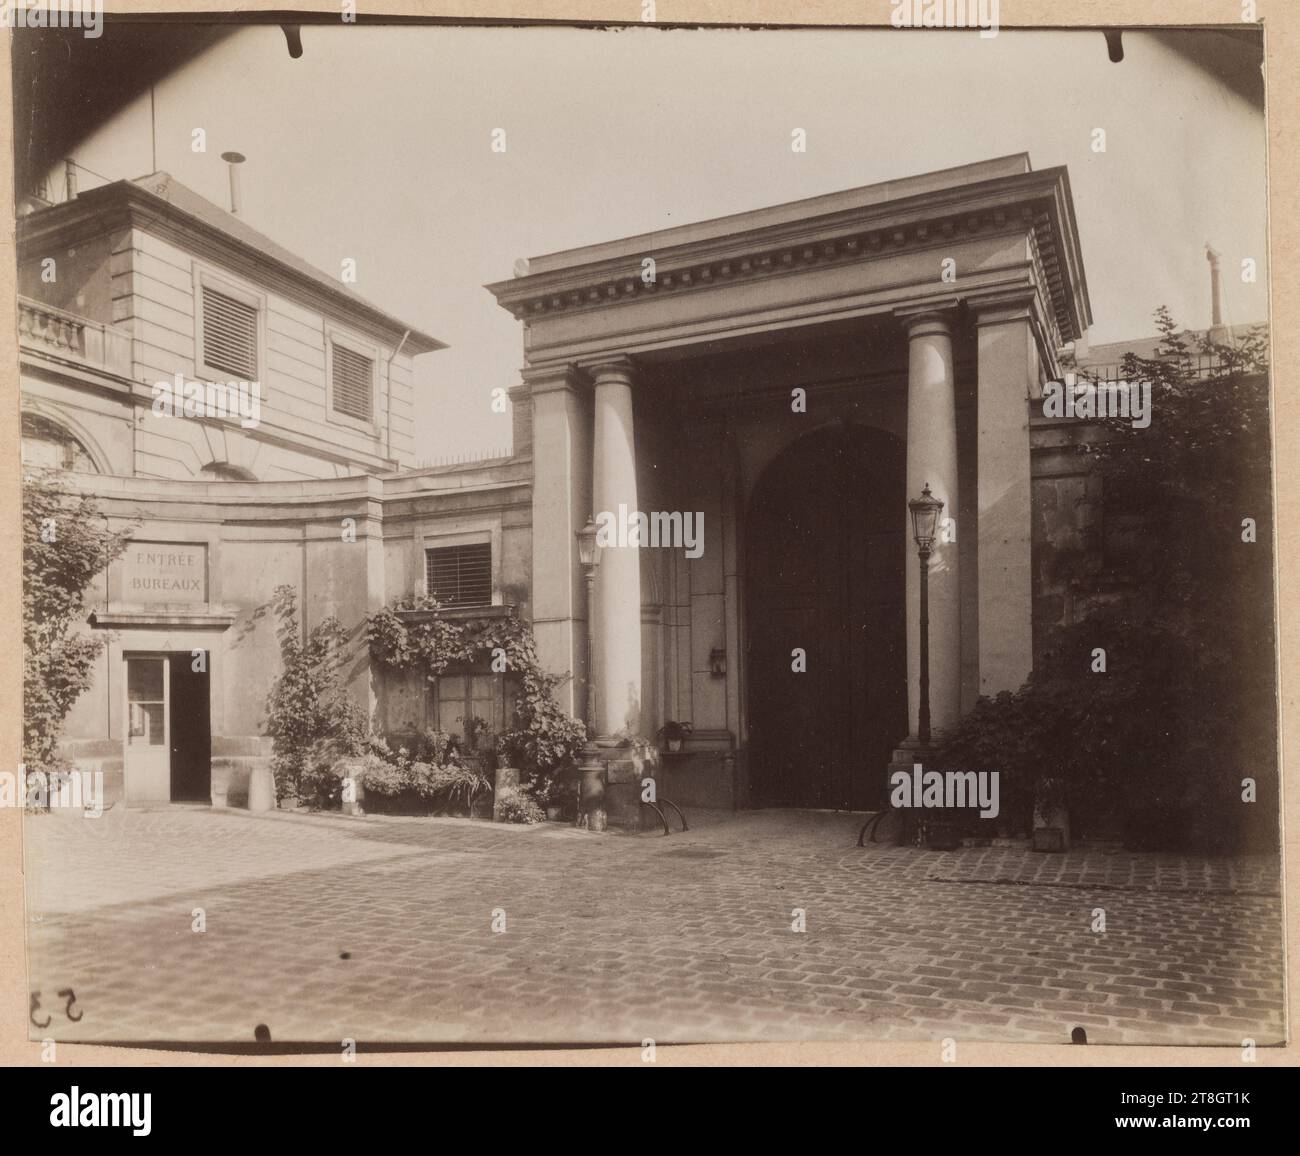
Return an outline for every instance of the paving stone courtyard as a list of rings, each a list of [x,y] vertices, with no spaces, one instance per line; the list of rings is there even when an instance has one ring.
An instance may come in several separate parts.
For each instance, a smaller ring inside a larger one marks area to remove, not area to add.
[[[252,1043],[261,1024],[274,1042],[599,1042],[942,1038],[1063,1043],[1081,1026],[1092,1043],[1276,1044],[1284,1036],[1281,905],[1275,859],[1210,859],[1094,849],[1047,856],[1016,847],[938,852],[884,845],[854,846],[861,816],[820,812],[695,813],[686,834],[596,835],[557,824],[520,828],[465,819],[269,815],[175,806],[110,812],[95,820],[59,813],[26,819],[28,942],[33,1039]],[[1092,930],[1097,908],[1105,909],[1105,933]]]

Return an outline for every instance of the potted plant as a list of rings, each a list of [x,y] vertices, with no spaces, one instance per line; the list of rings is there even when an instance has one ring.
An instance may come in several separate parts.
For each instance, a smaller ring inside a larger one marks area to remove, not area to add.
[[[692,733],[693,728],[691,723],[666,720],[660,729],[659,733],[665,745],[665,749],[671,753],[679,752],[682,748],[683,740]]]

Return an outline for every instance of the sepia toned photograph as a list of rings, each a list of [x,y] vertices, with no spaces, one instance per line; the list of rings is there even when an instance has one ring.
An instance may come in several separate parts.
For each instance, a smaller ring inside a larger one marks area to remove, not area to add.
[[[996,4],[894,4],[891,24],[868,28],[676,26],[630,4],[625,25],[386,23],[381,13],[210,20],[106,14],[98,3],[7,5],[12,50],[17,362],[22,494],[22,767],[0,774],[0,803],[21,810],[29,1041],[190,1049],[605,1045],[639,1053],[685,1044],[929,1041],[938,1062],[966,1043],[1219,1046],[1252,1056],[1286,1041],[1264,30],[1253,24],[1053,30],[999,25]]]

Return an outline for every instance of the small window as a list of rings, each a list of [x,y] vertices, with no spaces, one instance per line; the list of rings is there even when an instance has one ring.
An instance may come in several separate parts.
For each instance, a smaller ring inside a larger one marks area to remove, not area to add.
[[[361,421],[371,421],[373,414],[373,360],[335,342],[332,346],[332,408],[336,413]]]
[[[453,607],[490,605],[492,600],[492,570],[491,543],[485,542],[426,549],[426,573],[428,594],[444,606]]]
[[[60,425],[42,416],[26,413],[22,415],[21,436],[21,460],[24,465],[36,467],[90,473],[98,472],[93,460],[80,441]]]
[[[230,374],[233,380],[252,381],[257,379],[257,340],[258,320],[256,307],[205,285],[202,291],[203,333],[203,359],[206,366]]]

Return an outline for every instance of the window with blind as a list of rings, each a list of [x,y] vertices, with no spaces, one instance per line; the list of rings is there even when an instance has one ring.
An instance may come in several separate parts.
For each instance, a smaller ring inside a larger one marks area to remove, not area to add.
[[[491,544],[486,542],[426,549],[426,573],[428,594],[445,607],[492,605],[492,573]]]
[[[207,367],[229,375],[234,380],[251,382],[257,379],[258,354],[257,347],[258,320],[256,307],[205,285],[202,290],[203,360]]]
[[[373,360],[336,343],[332,343],[332,408],[334,412],[360,421],[371,421],[373,414]]]

